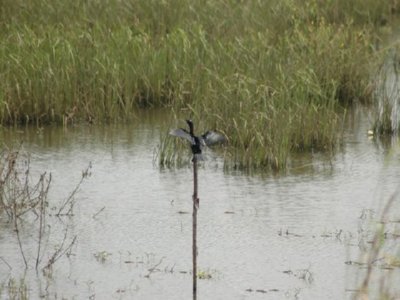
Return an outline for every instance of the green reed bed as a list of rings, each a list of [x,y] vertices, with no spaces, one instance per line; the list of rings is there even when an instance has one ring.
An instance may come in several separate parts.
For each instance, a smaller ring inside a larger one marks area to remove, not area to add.
[[[262,167],[285,168],[291,151],[330,150],[334,147],[341,129],[339,106],[352,101],[357,97],[366,100],[370,95],[366,93],[368,87],[367,66],[359,64],[370,56],[372,52],[364,52],[360,49],[368,46],[367,42],[370,38],[366,32],[353,33],[348,27],[337,28],[322,21],[320,24],[311,25],[305,29],[292,30],[278,38],[271,46],[269,32],[237,41],[230,41],[214,47],[210,44],[195,46],[195,50],[202,49],[206,55],[195,76],[200,80],[189,81],[187,87],[195,101],[182,106],[190,109],[194,119],[202,121],[201,127],[211,126],[225,133],[229,139],[226,160],[227,166],[243,168]],[[345,81],[346,76],[351,79]],[[227,62],[221,65],[220,61]]]
[[[147,35],[132,36],[128,27],[117,32],[109,33],[102,32],[101,28],[92,30],[93,32],[76,36],[71,33],[64,37],[60,29],[51,29],[48,37],[38,38],[36,33],[28,28],[22,28],[14,38],[20,40],[20,44],[13,47],[2,48],[2,54],[10,59],[5,65],[2,113],[3,123],[28,122],[32,120],[40,122],[47,122],[52,121],[61,122],[64,115],[76,111],[78,116],[87,120],[96,119],[100,121],[125,117],[132,113],[134,105],[151,104],[154,98],[161,98],[161,86],[157,85],[162,81],[160,77],[165,71],[162,54],[153,51]]]
[[[342,0],[330,1],[312,0],[301,2],[292,0],[248,1],[186,1],[182,0],[162,1],[114,1],[35,1],[5,0],[1,8],[0,79],[0,124],[48,123],[53,122],[67,124],[74,121],[87,121],[91,123],[110,122],[133,119],[138,108],[159,107],[173,108],[179,117],[191,116],[203,128],[213,127],[223,131],[229,139],[226,155],[226,164],[235,167],[261,167],[284,168],[287,164],[290,152],[314,149],[333,149],[341,129],[341,106],[345,106],[357,99],[368,101],[370,97],[370,80],[373,63],[380,60],[378,51],[374,50],[379,26],[388,23],[398,8],[394,1],[346,1]],[[168,151],[172,151],[174,144],[165,140],[159,150],[161,164],[170,164]]]

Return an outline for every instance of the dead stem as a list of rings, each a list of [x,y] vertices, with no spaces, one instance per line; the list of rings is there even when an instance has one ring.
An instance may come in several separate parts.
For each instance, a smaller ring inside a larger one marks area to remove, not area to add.
[[[14,208],[14,228],[16,233],[19,246],[20,251],[23,258],[24,264],[25,264],[25,268],[28,268],[27,260],[26,259],[23,249],[20,237],[18,225],[18,219],[16,216],[17,208],[17,204],[15,201],[13,206]]]
[[[96,218],[102,211],[104,211],[105,207],[106,206],[104,206],[92,216],[93,219],[97,219]]]
[[[78,191],[83,181],[91,175],[90,171],[92,167],[93,166],[90,162],[88,166],[82,173],[82,175],[80,180],[73,191],[70,194],[61,206],[56,215],[57,216],[67,215],[71,215],[73,207],[75,202],[73,198]],[[70,204],[68,211],[64,212],[63,211],[68,204]]]
[[[39,198],[40,203],[39,218],[38,239],[38,244],[36,261],[36,265],[35,267],[37,271],[40,261],[40,255],[43,235],[45,223],[45,215],[46,217],[45,211],[46,213],[45,201],[47,197],[50,185],[51,179],[51,175],[50,173],[48,183],[46,189],[44,189],[44,185],[42,180],[41,187],[41,192]]]
[[[43,270],[50,269],[53,264],[59,259],[67,253],[72,247],[75,243],[77,238],[76,234],[74,237],[67,247],[64,248],[64,245],[67,239],[68,230],[65,230],[65,234],[64,235],[63,240],[59,248],[56,250],[48,261],[46,265],[43,269]]]
[[[381,248],[380,244],[381,240],[380,238],[383,232],[384,225],[383,221],[380,228],[380,229],[375,232],[371,249],[371,251],[369,254],[367,272],[362,284],[361,291],[361,295],[366,295],[372,273],[373,263],[375,261],[377,261]],[[384,221],[386,219],[390,209],[392,205],[400,191],[400,185],[391,196],[385,206],[381,215],[381,220]]]
[[[10,264],[2,257],[0,257],[0,261],[1,259],[8,267],[11,272],[12,268]]]
[[[5,150],[0,153],[0,213],[8,216],[13,225],[21,255],[26,269],[29,265],[23,246],[23,241],[21,235],[21,225],[24,220],[23,217],[29,219],[29,213],[35,217],[33,225],[37,234],[37,247],[35,257],[35,269],[38,270],[43,260],[43,257],[48,254],[45,247],[49,243],[51,227],[46,224],[48,201],[47,199],[52,181],[52,174],[45,172],[41,174],[39,180],[33,185],[30,179],[30,165],[29,154],[22,164],[18,158],[21,156],[20,149],[16,151]],[[68,253],[76,242],[78,236],[68,239],[69,233],[67,226],[65,226],[65,233],[60,247],[50,254],[50,258],[42,269],[43,270],[49,269],[55,262]],[[70,215],[75,202],[73,198],[78,191],[84,179],[90,176],[91,163],[82,173],[82,178],[63,204],[59,211],[58,216],[63,213],[63,209],[70,203],[70,208],[65,214]],[[0,259],[11,269],[11,267],[2,257]]]
[[[149,278],[150,276],[162,262],[164,258],[163,256],[158,263],[154,266],[152,268],[148,269],[149,273],[143,277]]]

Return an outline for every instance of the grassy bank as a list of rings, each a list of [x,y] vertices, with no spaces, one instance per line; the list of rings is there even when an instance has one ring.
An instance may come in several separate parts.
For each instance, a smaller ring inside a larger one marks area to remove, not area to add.
[[[303,2],[290,0],[250,1],[186,1],[182,0],[162,1],[67,1],[63,0],[39,1],[4,0],[0,10],[1,21],[0,68],[0,124],[49,123],[68,123],[79,120],[93,123],[119,121],[133,118],[135,109],[155,106],[186,110],[184,116],[190,115],[202,127],[213,127],[223,131],[230,138],[226,161],[237,167],[271,167],[277,170],[286,166],[289,152],[316,149],[333,149],[341,127],[338,107],[357,100],[368,101],[371,95],[370,78],[372,64],[379,61],[379,55],[375,50],[377,29],[389,21],[398,8],[395,1],[346,1],[342,0],[332,1],[311,0]],[[160,152],[166,154],[172,148],[164,147]]]

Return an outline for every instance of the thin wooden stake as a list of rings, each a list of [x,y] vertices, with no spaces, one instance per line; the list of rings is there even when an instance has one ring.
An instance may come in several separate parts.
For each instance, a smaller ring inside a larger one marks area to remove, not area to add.
[[[192,224],[193,236],[192,234],[193,241],[192,239],[193,244],[192,248],[193,268],[193,293],[195,296],[197,289],[197,253],[198,255],[197,248],[197,212],[199,205],[198,191],[197,174],[197,160],[196,155],[193,155],[193,175],[194,181],[193,204]]]

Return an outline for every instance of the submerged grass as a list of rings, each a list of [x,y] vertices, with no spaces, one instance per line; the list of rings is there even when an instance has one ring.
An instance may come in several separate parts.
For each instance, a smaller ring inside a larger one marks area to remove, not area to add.
[[[0,124],[43,123],[53,122],[67,124],[75,120],[85,120],[91,123],[110,122],[133,119],[136,109],[156,106],[189,110],[196,123],[201,119],[201,127],[214,127],[224,131],[230,141],[226,157],[227,165],[240,168],[259,167],[285,168],[291,151],[308,151],[312,149],[334,149],[341,127],[339,107],[360,100],[368,103],[371,96],[370,76],[374,61],[379,61],[379,54],[375,49],[378,27],[389,22],[399,8],[399,4],[393,0],[377,1],[373,0],[335,1],[310,0],[301,2],[291,0],[245,1],[128,0],[84,1],[40,1],[4,0],[0,10],[1,19],[0,26]],[[162,152],[172,152],[170,142],[164,141],[159,152],[160,164],[168,165],[173,156]]]
[[[3,297],[12,300],[28,300],[29,298],[29,292],[28,288],[24,279],[20,279],[19,282],[15,279],[14,278],[10,278],[9,277],[8,282],[4,282],[0,284],[0,296],[5,296]]]

